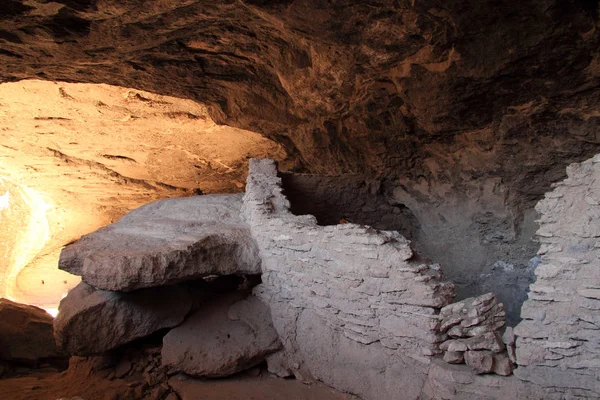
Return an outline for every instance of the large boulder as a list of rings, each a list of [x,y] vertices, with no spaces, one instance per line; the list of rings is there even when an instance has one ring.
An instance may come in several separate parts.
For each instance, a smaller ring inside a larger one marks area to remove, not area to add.
[[[83,237],[63,250],[60,257],[59,268],[76,275],[80,275],[85,282],[100,289],[119,291],[129,291],[141,288],[160,286],[199,278],[207,275],[259,274],[261,263],[256,245],[250,234],[248,226],[240,220],[240,212],[242,195],[207,195],[158,201],[138,208],[115,223]]]
[[[34,362],[40,359],[61,357],[66,355],[57,348],[53,336],[53,317],[42,309],[33,306],[16,303],[1,297],[0,302],[0,360],[27,362]]]
[[[151,334],[161,329],[174,327],[181,323],[192,307],[193,298],[185,284],[139,290],[134,292],[124,293],[99,290],[82,282],[69,293],[60,303],[58,315],[54,322],[55,336],[57,344],[72,354],[84,356],[103,352]]]
[[[244,292],[236,292],[228,295],[192,314],[183,324],[169,332],[163,339],[162,362],[173,371],[184,372],[191,375],[211,378],[228,376],[251,367],[261,362],[268,356],[281,348],[277,333],[274,329],[268,307],[254,296],[243,299]]]

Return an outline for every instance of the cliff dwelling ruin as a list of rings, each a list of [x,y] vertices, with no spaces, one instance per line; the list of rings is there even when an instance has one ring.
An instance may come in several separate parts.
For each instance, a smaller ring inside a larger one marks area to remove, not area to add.
[[[237,0],[231,1],[2,0],[0,10],[0,398],[54,400],[322,399],[326,400],[483,399],[600,399],[600,8],[596,0],[480,1]]]

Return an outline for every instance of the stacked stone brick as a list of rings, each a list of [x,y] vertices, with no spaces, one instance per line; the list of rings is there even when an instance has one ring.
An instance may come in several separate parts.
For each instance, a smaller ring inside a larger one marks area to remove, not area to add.
[[[521,316],[525,319],[514,329],[517,336],[517,361],[520,367],[514,372],[520,378],[547,388],[558,398],[572,397],[600,397],[600,293],[600,156],[579,164],[573,164],[567,168],[568,178],[555,186],[536,207],[540,215],[540,227],[537,233],[541,244],[539,252],[542,261],[535,271],[538,280],[530,287],[529,299],[523,304]]]
[[[295,310],[309,309],[322,317],[323,321],[350,339],[362,344],[380,343],[387,348],[400,351],[405,355],[427,362],[425,357],[439,354],[439,343],[444,339],[439,330],[438,311],[450,302],[454,294],[453,285],[443,280],[439,266],[411,262],[412,252],[408,241],[397,232],[381,231],[355,224],[346,224],[330,226],[318,226],[314,217],[309,215],[295,216],[289,210],[289,202],[283,194],[275,163],[271,160],[251,160],[245,198],[242,212],[251,228],[252,234],[257,242],[263,262],[263,283],[256,292],[271,308],[275,326],[290,326],[289,332],[280,331],[284,342],[293,341],[296,329],[293,322]]]
[[[505,312],[503,308],[503,304],[498,302],[493,292],[476,297],[466,299],[460,302],[451,304],[441,309],[440,315],[441,321],[440,330],[448,335],[449,339],[442,343],[440,347],[444,352],[444,360],[449,363],[458,364],[465,363],[471,367],[476,373],[480,374],[493,372],[505,376],[510,375],[512,371],[512,363],[509,357],[506,346],[500,334],[501,329],[505,326]]]

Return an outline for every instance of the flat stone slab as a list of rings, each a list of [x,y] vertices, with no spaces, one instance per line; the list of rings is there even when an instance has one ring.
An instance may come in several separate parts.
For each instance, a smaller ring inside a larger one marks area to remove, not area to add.
[[[116,291],[130,291],[142,288],[161,286],[199,278],[210,275],[259,274],[261,263],[256,245],[249,231],[249,227],[239,218],[243,195],[207,195],[163,200],[145,205],[131,212],[115,223],[83,237],[63,250],[60,257],[59,268],[73,274],[81,276],[83,281],[97,288]]]
[[[65,353],[59,350],[54,341],[53,334],[53,317],[44,310],[37,307],[13,302],[4,298],[0,298],[0,360],[32,362],[45,358],[51,358],[66,357]]]
[[[162,358],[163,365],[170,367],[172,371],[183,372],[193,376],[214,378],[228,376],[251,367],[261,362],[268,356],[281,348],[277,333],[274,329],[268,307],[254,296],[243,299],[243,293],[238,292],[227,295],[193,314],[180,326],[171,330],[163,339]]]
[[[184,284],[139,290],[134,292],[124,293],[99,290],[82,282],[61,301],[57,317],[54,321],[56,343],[71,354],[85,356],[100,353],[149,335],[161,329],[174,327],[180,324],[192,308],[192,296]]]

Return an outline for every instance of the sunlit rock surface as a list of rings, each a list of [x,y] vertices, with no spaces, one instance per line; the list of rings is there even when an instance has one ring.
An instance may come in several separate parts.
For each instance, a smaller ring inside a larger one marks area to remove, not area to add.
[[[185,196],[200,192],[235,192],[243,189],[246,171],[246,159],[251,156],[285,155],[280,146],[252,132],[216,125],[208,115],[205,106],[189,100],[156,95],[131,89],[111,86],[28,81],[0,85],[0,258],[0,294],[19,301],[54,308],[67,291],[79,282],[79,278],[57,270],[57,263],[62,246],[100,227],[116,221],[129,210],[161,198]]]

